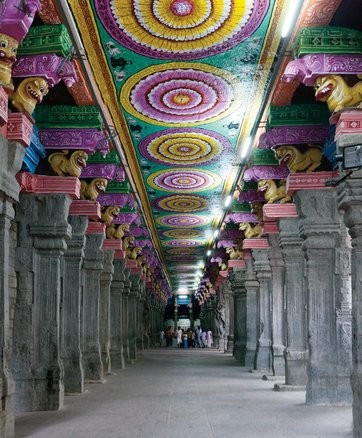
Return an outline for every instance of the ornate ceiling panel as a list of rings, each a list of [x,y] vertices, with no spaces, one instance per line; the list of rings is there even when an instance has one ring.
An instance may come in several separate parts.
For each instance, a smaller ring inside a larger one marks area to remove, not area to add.
[[[113,118],[115,129],[121,141],[139,193],[151,235],[174,290],[180,287],[190,288],[194,283],[215,229],[223,213],[223,203],[237,175],[240,161],[237,156],[240,145],[251,129],[267,92],[279,42],[280,12],[285,1],[265,0],[117,0],[69,0],[70,4],[82,37],[86,52],[103,97]]]

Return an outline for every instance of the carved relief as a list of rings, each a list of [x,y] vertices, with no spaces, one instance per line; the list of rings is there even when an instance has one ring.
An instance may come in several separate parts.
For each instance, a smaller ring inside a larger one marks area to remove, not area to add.
[[[76,177],[80,176],[82,171],[86,166],[88,157],[87,153],[81,150],[75,151],[68,158],[69,150],[64,150],[61,152],[56,152],[49,155],[48,160],[52,169],[57,175],[62,176],[68,175]]]
[[[11,98],[11,103],[17,110],[21,112],[25,112],[31,115],[34,112],[36,105],[42,102],[44,96],[48,93],[49,89],[48,84],[43,78],[39,77],[31,77],[25,79],[21,82]]]
[[[19,44],[17,40],[7,35],[0,33],[0,86],[13,90],[14,88],[12,80],[12,66],[16,59],[17,50]]]
[[[143,249],[139,246],[137,246],[132,248],[128,247],[126,251],[126,256],[127,258],[132,260],[136,260],[139,255],[141,254],[142,250]]]
[[[122,238],[122,249],[123,251],[127,251],[127,250],[130,246],[134,244],[135,240],[133,236],[127,236]]]
[[[107,180],[103,178],[96,178],[89,183],[88,184],[85,180],[81,180],[81,192],[80,190],[81,199],[86,199],[94,201],[96,201],[97,198],[99,194],[105,191],[108,183],[108,180]]]
[[[259,238],[261,237],[263,232],[262,227],[260,224],[255,224],[253,227],[250,223],[246,222],[241,222],[239,226],[239,230],[244,231],[244,234],[246,238]]]
[[[236,246],[234,246],[226,248],[226,252],[229,256],[231,261],[232,260],[237,260],[242,259],[243,255],[242,249]]]
[[[105,208],[103,208],[101,215],[101,221],[107,224],[111,224],[113,221],[115,217],[117,217],[120,212],[120,208],[116,206],[109,206]]]
[[[286,184],[285,180],[281,180],[278,187],[274,180],[268,179],[263,179],[258,181],[258,191],[265,192],[264,196],[267,203],[273,203],[277,201],[281,203],[285,203],[291,201],[292,197],[286,193]]]
[[[305,152],[300,151],[297,147],[289,145],[284,146],[280,146],[275,149],[275,155],[278,160],[280,165],[286,165],[291,173],[302,172],[311,172],[317,169],[321,165],[322,159],[322,147],[317,145],[309,145]]]
[[[106,231],[106,238],[109,239],[120,239],[124,237],[125,232],[129,232],[130,230],[130,225],[128,224],[121,224],[117,226],[113,225],[107,226]]]

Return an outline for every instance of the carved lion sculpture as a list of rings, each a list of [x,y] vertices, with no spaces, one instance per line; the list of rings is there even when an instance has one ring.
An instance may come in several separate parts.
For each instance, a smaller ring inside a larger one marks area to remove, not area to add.
[[[220,272],[221,271],[226,271],[228,270],[228,266],[227,261],[221,260],[218,264]]]
[[[128,247],[126,251],[126,256],[129,260],[130,259],[136,260],[139,255],[140,255],[142,251],[142,247],[138,246],[132,248],[130,247]]]
[[[318,168],[321,164],[322,160],[322,147],[317,145],[309,146],[305,152],[300,151],[297,147],[289,145],[279,146],[275,151],[275,155],[278,160],[280,165],[286,165],[291,173],[302,172],[311,172]]]
[[[286,184],[284,180],[281,179],[279,187],[277,185],[274,180],[270,179],[258,180],[258,191],[265,192],[264,197],[267,203],[273,203],[277,201],[281,203],[285,203],[291,201],[292,197],[286,193]]]
[[[57,175],[62,176],[68,175],[80,178],[79,177],[82,171],[86,166],[88,157],[87,153],[81,150],[74,151],[69,157],[67,156],[69,152],[68,150],[64,150],[61,152],[56,152],[49,155],[48,160],[52,169]]]
[[[326,102],[330,111],[332,112],[339,111],[347,107],[355,106],[361,109],[362,97],[362,81],[357,82],[354,86],[350,87],[340,75],[327,75],[316,78],[314,86],[315,92],[315,97],[317,101]]]
[[[115,225],[110,225],[106,227],[106,238],[109,239],[120,239],[124,237],[125,232],[129,232],[130,228],[129,224],[121,224],[117,226]]]
[[[246,238],[259,238],[262,236],[263,230],[261,225],[257,224],[254,226],[247,222],[241,222],[239,225],[239,230],[244,231],[244,234]]]
[[[132,245],[134,244],[135,240],[134,236],[127,236],[122,238],[122,250],[125,251]]]
[[[253,201],[251,204],[252,209],[252,213],[254,213],[260,223],[263,222],[263,203],[261,202]]]
[[[11,102],[14,107],[20,112],[25,112],[31,114],[34,112],[36,105],[42,102],[44,96],[48,93],[49,89],[48,84],[43,78],[39,77],[31,77],[23,80],[19,85],[16,90],[13,94],[11,98]]]
[[[141,255],[138,255],[136,258],[137,266],[141,268],[143,268],[143,266],[146,260],[145,261],[145,256]]]
[[[115,218],[119,215],[120,211],[120,208],[116,206],[108,206],[102,211],[101,216],[101,220],[106,224],[111,224]]]
[[[12,66],[16,59],[17,51],[19,43],[17,40],[7,35],[0,33],[0,86],[7,88],[11,90],[14,90],[12,79]]]
[[[237,260],[242,259],[243,255],[243,254],[242,250],[238,248],[233,246],[234,247],[230,247],[226,248],[226,252],[229,256],[231,261],[232,260]]]
[[[88,184],[85,180],[81,180],[81,199],[87,199],[95,202],[99,194],[105,191],[108,183],[108,180],[103,178],[95,178]]]

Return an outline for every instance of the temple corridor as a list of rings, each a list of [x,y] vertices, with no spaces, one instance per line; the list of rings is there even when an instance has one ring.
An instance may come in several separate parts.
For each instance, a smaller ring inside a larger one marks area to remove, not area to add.
[[[240,366],[230,354],[220,352],[214,349],[210,350],[190,349],[186,350],[158,348],[143,351],[135,364],[105,377],[106,383],[86,385],[87,392],[81,395],[65,397],[64,409],[59,411],[37,412],[18,414],[15,428],[16,438],[100,438],[176,438],[180,437],[217,438],[312,437],[324,438],[352,436],[352,415],[350,407],[333,407],[305,406],[305,391],[277,392],[271,390],[279,380],[263,380],[263,373],[251,373]]]

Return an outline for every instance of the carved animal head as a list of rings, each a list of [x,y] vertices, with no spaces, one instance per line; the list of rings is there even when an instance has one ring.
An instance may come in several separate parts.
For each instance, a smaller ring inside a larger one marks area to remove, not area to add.
[[[17,50],[18,48],[19,42],[15,39],[7,35],[0,33],[0,62],[12,64],[16,61]]]
[[[57,175],[61,176],[68,175],[72,176],[79,177],[83,168],[86,167],[86,161],[88,157],[87,153],[83,151],[74,151],[69,158],[67,155],[69,151],[64,149],[62,152],[56,152],[49,155],[48,160],[52,169]]]
[[[97,198],[100,193],[104,192],[107,186],[108,182],[108,180],[103,178],[94,178],[88,185],[85,180],[81,180],[81,198],[84,199],[88,199],[94,201],[96,201]]]
[[[259,222],[262,222],[263,220],[263,204],[264,203],[260,202],[253,201],[251,204],[252,208],[252,212],[257,216]]]
[[[135,239],[134,236],[127,236],[122,239],[122,247],[123,251],[127,250],[129,246],[134,244]]]
[[[296,147],[288,145],[284,145],[286,146],[281,146],[276,149],[275,150],[275,156],[277,160],[278,160],[280,165],[283,165],[288,166],[288,165],[295,157],[299,152],[299,151]]]
[[[43,78],[39,77],[31,77],[25,79],[21,82],[16,90],[12,96],[11,101],[13,105],[18,111],[22,112],[26,112],[32,114],[35,109],[36,105],[42,102],[44,96],[48,93],[49,89],[48,84]]]
[[[118,215],[120,212],[120,208],[116,206],[109,206],[105,208],[101,215],[101,219],[104,223],[108,224],[112,223],[113,219],[118,216]]]
[[[337,75],[327,75],[316,78],[314,86],[315,93],[315,97],[317,101],[326,102],[331,95],[337,87],[342,85],[346,86],[345,82],[341,76]]]
[[[265,191],[269,189],[272,184],[273,180],[267,179],[263,179],[258,181],[258,191]]]
[[[251,227],[250,223],[246,222],[241,222],[239,225],[239,230],[244,231],[251,228]]]
[[[75,151],[71,154],[70,161],[73,167],[81,169],[83,169],[86,167],[88,158],[88,154],[86,152],[81,150],[76,150],[78,151]]]
[[[119,227],[123,232],[129,232],[130,230],[130,225],[128,224],[120,224]]]

